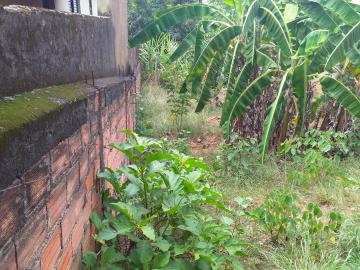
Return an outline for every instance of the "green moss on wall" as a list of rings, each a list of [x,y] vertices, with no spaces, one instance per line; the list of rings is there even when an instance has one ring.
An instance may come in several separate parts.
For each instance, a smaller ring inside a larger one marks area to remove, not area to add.
[[[48,114],[61,109],[62,107],[75,101],[85,99],[89,89],[89,88],[85,83],[76,83],[67,85],[55,86],[36,90],[12,97],[0,98],[0,146],[9,135],[13,136],[15,131],[21,129],[22,126],[37,119],[44,117]]]

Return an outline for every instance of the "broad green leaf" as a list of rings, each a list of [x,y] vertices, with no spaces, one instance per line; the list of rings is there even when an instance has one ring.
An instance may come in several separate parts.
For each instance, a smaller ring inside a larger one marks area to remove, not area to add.
[[[146,268],[147,270],[153,257],[154,256],[152,246],[151,248],[150,242],[146,240],[141,240],[143,241],[139,241],[136,245],[136,248],[133,249],[130,256],[132,260],[136,262],[140,262],[143,266],[146,266],[145,270]]]
[[[230,66],[228,75],[228,79],[226,87],[227,91],[230,89],[233,89],[235,81],[235,75],[236,63],[237,63],[240,51],[240,47],[239,42],[240,41],[236,42],[233,53]]]
[[[260,23],[267,27],[269,36],[276,45],[281,49],[282,53],[286,56],[291,56],[291,44],[290,44],[285,31],[284,30],[279,21],[273,13],[268,9],[262,6],[259,10],[261,15]]]
[[[352,64],[358,67],[360,67],[360,41],[359,41],[354,44],[352,49],[351,49],[346,53],[346,57],[349,59]]]
[[[351,90],[340,82],[329,76],[325,75],[323,76],[322,76],[320,80],[324,93],[334,98],[346,109],[352,114],[355,118],[360,119],[360,101],[359,97],[354,94]]]
[[[216,52],[225,50],[231,40],[237,36],[241,34],[242,28],[239,26],[232,26],[224,29],[214,36],[207,45],[202,52],[191,71],[189,76],[189,80],[196,79],[200,78],[200,82],[204,75],[207,67],[213,58]],[[192,88],[193,94],[195,94],[198,88]],[[198,87],[201,85],[199,84],[196,86]]]
[[[153,227],[149,224],[148,225],[141,227],[141,230],[144,235],[151,240],[153,240],[154,241],[156,236],[155,235],[155,231]]]
[[[198,33],[198,27],[196,27],[186,35],[184,39],[180,42],[178,46],[168,60],[172,62],[175,61],[184,55],[191,47],[195,45],[196,41],[197,31]]]
[[[147,156],[146,161],[148,163],[150,163],[154,161],[169,160],[173,160],[173,156],[171,154],[163,152],[154,152],[156,153],[152,153]]]
[[[360,20],[360,15],[351,7],[347,1],[343,0],[315,0],[315,2],[317,2],[323,6],[331,12],[340,18],[348,24],[353,25],[357,24]]]
[[[322,28],[327,29],[331,31],[335,31],[338,27],[337,23],[335,21],[324,9],[321,5],[315,2],[310,1],[306,0],[301,0],[303,1],[299,1],[300,6],[300,10],[310,17],[313,22],[314,22]]]
[[[110,203],[110,207],[114,208],[113,209],[121,212],[131,220],[140,221],[142,216],[148,212],[148,210],[141,206],[137,206],[121,202],[118,202],[114,203]]]
[[[127,197],[132,197],[138,194],[138,192],[140,189],[138,186],[132,183],[129,183],[124,190],[125,193]]]
[[[228,256],[228,259],[232,266],[234,270],[244,270],[244,268],[240,262],[237,256]]]
[[[276,4],[273,0],[255,0],[250,6],[244,20],[243,29],[244,33],[246,33],[251,30],[253,29],[253,25],[258,14],[260,8],[262,7],[267,9],[274,15],[284,31],[287,40],[291,39],[290,38],[290,35],[288,29],[281,12]]]
[[[245,50],[244,55],[247,59],[247,61],[253,63],[251,64],[255,64],[256,60],[256,48],[258,47],[257,34],[258,36],[256,29],[256,23],[255,21],[253,25],[253,29],[252,33],[248,35],[248,39],[245,43]],[[252,39],[249,39],[249,35],[250,37]]]
[[[102,222],[100,218],[96,212],[92,212],[90,216],[90,218],[91,222],[95,225],[96,229],[98,229],[99,230],[101,226]]]
[[[117,234],[124,234],[129,233],[134,230],[134,226],[125,215],[119,215],[115,216],[106,212],[105,211],[105,216],[108,221],[113,228],[115,229]]]
[[[113,230],[108,227],[107,227],[100,230],[99,233],[96,238],[97,241],[105,240],[106,241],[111,240],[117,237],[118,235],[118,233],[117,232]]]
[[[167,252],[156,255],[154,259],[154,268],[159,269],[166,266],[169,262],[170,257],[170,253],[168,250]]]
[[[100,264],[101,266],[105,266],[125,260],[125,257],[119,252],[114,249],[116,248],[110,247],[104,247],[102,248],[103,250],[102,255],[100,260]]]
[[[103,179],[111,184],[114,189],[115,189],[117,193],[121,194],[125,187],[126,187],[126,183],[125,185],[120,182],[120,174],[108,168],[106,168],[104,172],[101,172],[97,174],[98,177]]]
[[[272,75],[276,72],[273,70],[269,70],[260,76],[255,80],[245,89],[244,89],[236,100],[232,109],[228,117],[227,123],[228,123],[229,127],[234,118],[237,117],[241,116],[256,98],[256,97],[260,95],[271,82],[271,79]]]
[[[298,14],[299,9],[298,5],[294,4],[286,4],[285,6],[284,15],[284,19],[285,23],[288,23],[294,21]]]
[[[190,70],[191,71],[193,69],[197,62],[197,61],[201,54],[204,43],[204,34],[201,28],[198,28],[198,30],[196,36],[196,40],[194,54],[194,61]],[[198,88],[200,88],[203,76],[203,74],[198,74],[192,78],[192,93],[195,94]],[[189,78],[191,74],[191,72],[190,72],[188,76]],[[187,80],[186,78],[185,82]]]
[[[159,239],[161,240],[157,240],[155,244],[160,250],[164,252],[168,251],[171,246],[171,245],[168,241],[164,239]]]
[[[307,63],[306,61],[301,65],[297,66],[294,70],[293,74],[292,81],[293,86],[297,100],[299,116],[298,122],[296,128],[296,133],[300,135],[303,131],[305,119],[306,110],[307,98],[307,88],[308,84],[307,79]]]
[[[85,266],[90,269],[95,269],[97,264],[97,257],[96,253],[87,251],[83,256],[83,258],[82,260]]]
[[[265,69],[272,68],[277,68],[279,67],[275,61],[269,56],[265,53],[259,50],[256,50],[256,62],[257,64]]]
[[[360,19],[359,21],[345,36],[336,47],[331,54],[326,63],[325,68],[327,70],[331,70],[332,67],[343,60],[346,56],[346,53],[353,48],[354,44],[356,44],[360,39]]]
[[[296,56],[299,57],[309,56],[311,54],[316,50],[319,48],[327,41],[328,37],[328,30],[316,30],[311,32],[310,32],[301,43],[298,49]]]
[[[211,88],[215,86],[216,80],[217,75],[219,72],[223,63],[223,53],[219,52],[217,52],[214,57],[210,65],[209,69],[207,73],[206,78],[197,106],[195,110],[195,112],[200,112],[205,106],[212,96],[211,92]]]
[[[310,59],[311,59],[311,62],[308,69],[309,69],[309,74],[319,73],[323,71],[327,59],[335,47],[330,41],[327,41],[324,45],[317,50]]]
[[[243,30],[244,34],[247,34],[247,32],[253,29],[253,25],[255,21],[258,10],[260,6],[259,4],[259,0],[256,0],[252,2],[252,3],[248,9],[248,10],[243,23]]]
[[[240,94],[246,87],[250,78],[253,67],[252,63],[246,63],[243,67],[240,73],[237,78],[234,88],[235,89],[229,89],[226,93],[225,101],[222,109],[222,113],[220,123],[222,125],[224,125],[226,121],[227,121],[234,104],[236,100]]]
[[[270,140],[272,136],[274,131],[278,113],[281,106],[281,102],[283,98],[285,89],[286,89],[286,82],[287,82],[290,70],[288,69],[283,76],[282,80],[280,84],[276,98],[272,104],[271,109],[264,122],[264,125],[261,146],[261,158],[262,164],[264,161],[266,152],[267,152]]]
[[[218,14],[219,16],[223,16],[216,8],[209,5],[197,4],[191,4],[187,5],[180,5],[176,8],[172,9],[158,17],[155,21],[147,26],[139,33],[133,38],[129,42],[129,47],[134,47],[144,43],[150,40],[155,37],[159,34],[166,31],[171,27],[178,24],[182,23],[188,20],[209,15]]]

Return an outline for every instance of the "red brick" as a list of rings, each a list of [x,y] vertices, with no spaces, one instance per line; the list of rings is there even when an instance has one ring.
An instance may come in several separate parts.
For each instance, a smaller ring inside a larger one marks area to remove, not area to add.
[[[85,185],[87,190],[89,190],[93,189],[95,181],[94,167],[93,169],[92,167],[89,171],[88,175],[85,181]]]
[[[88,173],[89,166],[88,155],[86,151],[80,156],[80,180],[81,182],[84,181]]]
[[[80,218],[74,228],[72,234],[71,238],[73,249],[73,250],[77,250],[80,245],[81,242],[83,237],[84,231],[84,225],[83,218]]]
[[[95,251],[95,241],[93,237],[94,231],[93,227],[95,227],[91,224],[88,224],[85,229],[83,242],[82,245],[82,250],[83,254],[88,251]]]
[[[90,145],[89,146],[89,160],[90,164],[92,164],[96,158],[96,151],[95,146],[96,145],[92,144]]]
[[[68,142],[68,140],[63,140],[65,141],[60,142],[57,146],[50,151],[51,159],[51,168],[52,178],[55,182],[58,178],[65,170],[68,167],[69,163]]]
[[[92,193],[93,192],[89,191],[86,196],[85,198],[86,200],[84,208],[81,214],[82,214],[83,222],[84,224],[88,222],[89,220],[90,215],[92,211]]]
[[[96,159],[100,158],[100,136],[97,136],[95,140],[95,153]]]
[[[75,191],[76,191],[79,189],[80,181],[80,169],[79,162],[78,162],[74,164],[72,168],[70,168],[68,173],[66,177],[67,185],[67,200],[68,202],[72,199],[71,198]]]
[[[71,266],[72,262],[72,253],[73,255],[72,245],[71,241],[70,241],[65,249],[64,249],[62,254],[58,265],[57,270],[69,270]]]
[[[33,265],[38,254],[41,246],[45,239],[47,234],[47,228],[46,209],[44,208],[36,213],[34,217],[31,217],[22,230],[15,242],[16,246],[18,262],[18,270],[33,268]]]
[[[0,192],[0,248],[14,235],[17,230],[21,225],[24,212],[24,196],[25,190],[24,186],[19,185],[21,181],[15,181],[12,186],[8,187],[7,191]]]
[[[70,158],[72,162],[73,162],[78,159],[80,153],[82,149],[82,142],[81,138],[82,134],[81,135],[81,131],[79,128],[70,138],[69,136],[69,140]]]
[[[79,247],[77,251],[73,250],[73,254],[74,252],[75,254],[73,257],[72,265],[71,266],[71,270],[77,270],[81,269],[82,258],[81,247]]]
[[[61,233],[60,228],[61,227],[57,226],[52,235],[45,248],[41,257],[41,269],[44,270],[48,270],[53,268],[54,267],[59,256],[61,251]]]
[[[61,179],[60,183],[51,191],[50,197],[47,206],[50,220],[50,224],[51,226],[55,224],[61,215],[66,205],[66,183],[65,179]]]
[[[91,115],[90,122],[90,126],[91,136],[95,136],[98,135],[99,127],[99,122],[98,118],[99,118],[97,114],[96,114],[92,116]]]
[[[14,245],[12,241],[10,241],[4,245],[0,250],[0,269],[3,270],[17,270],[16,261],[15,249]]]
[[[100,159],[99,158],[94,161],[94,165],[95,177],[100,171]]]
[[[94,102],[94,111],[97,112],[99,111],[100,105],[100,95],[97,91]]]
[[[81,128],[81,133],[83,146],[87,146],[90,142],[90,128],[89,123],[85,123]]]
[[[40,161],[24,174],[23,179],[26,184],[26,188],[27,202],[25,211],[27,215],[37,206],[44,197],[49,188],[50,178],[49,179],[50,165],[50,156],[46,154]]]
[[[61,223],[62,235],[63,244],[64,243],[66,243],[70,236],[72,232],[74,226],[76,222],[79,218],[82,211],[84,207],[84,199],[85,199],[84,195],[84,191],[83,189],[74,194],[74,195],[68,210],[63,219]]]
[[[102,198],[101,193],[98,193],[94,191],[92,191],[92,207],[93,211],[98,212],[96,213],[101,213],[102,211]]]

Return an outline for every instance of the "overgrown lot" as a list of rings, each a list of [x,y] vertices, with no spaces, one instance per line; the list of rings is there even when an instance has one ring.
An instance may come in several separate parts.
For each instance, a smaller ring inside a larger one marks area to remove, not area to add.
[[[132,46],[139,46],[139,56],[142,64],[143,88],[138,100],[137,134],[127,131],[129,141],[121,144],[113,143],[112,147],[129,157],[132,163],[126,167],[108,169],[98,176],[113,185],[115,192],[105,191],[105,217],[92,216],[98,231],[95,237],[101,247],[98,253],[88,253],[84,258],[84,266],[91,269],[284,269],[299,270],[360,269],[360,100],[359,96],[360,52],[360,6],[347,0],[298,0],[210,1],[206,4],[192,3],[176,5],[173,1],[166,9],[156,12],[156,0],[148,2],[153,19],[128,42]]]

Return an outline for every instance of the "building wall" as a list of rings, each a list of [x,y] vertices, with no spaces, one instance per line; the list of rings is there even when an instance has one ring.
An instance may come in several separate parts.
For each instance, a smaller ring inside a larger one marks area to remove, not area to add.
[[[35,164],[29,166],[27,161],[19,161],[17,152],[15,157],[2,148],[1,159],[7,162],[22,165],[18,162],[23,162],[29,167],[11,181],[0,182],[0,270],[39,269],[80,269],[82,256],[87,250],[95,251],[95,243],[92,236],[95,232],[89,221],[90,212],[95,211],[102,213],[101,193],[102,183],[96,179],[96,174],[105,167],[115,168],[128,161],[121,155],[105,147],[112,142],[124,142],[126,136],[116,131],[134,128],[135,96],[137,82],[134,77],[98,79],[93,86],[82,83],[63,86],[70,90],[81,93],[78,98],[66,101],[60,106],[53,109],[56,113],[51,116],[50,111],[45,118],[37,119],[27,124],[31,132],[23,136],[19,135],[10,140],[15,144],[6,144],[8,148],[28,146],[28,153],[22,153]],[[36,145],[41,152],[41,158],[33,158],[30,145]],[[39,90],[47,93],[49,100],[56,89],[47,88]],[[48,138],[52,133],[59,138],[55,141]],[[71,125],[66,129],[61,129],[65,125]],[[80,118],[73,122],[70,118]]]
[[[111,19],[78,15],[37,9],[12,6],[8,8],[0,8],[0,35],[8,38],[0,40],[0,69],[3,73],[0,77],[0,270],[42,269],[80,269],[82,256],[88,250],[97,250],[92,236],[96,231],[89,221],[91,211],[102,212],[101,189],[107,187],[96,177],[97,173],[107,167],[115,168],[128,161],[122,155],[105,147],[111,142],[125,142],[126,137],[117,131],[124,129],[131,129],[135,126],[136,94],[140,88],[140,72],[136,50],[131,50],[128,57],[126,33],[121,35],[125,40],[113,40],[114,28]],[[117,60],[130,68],[123,68],[124,72],[119,73],[115,52],[116,44],[126,44],[118,51],[127,50],[121,55],[128,58]],[[94,78],[89,73],[90,69],[94,74]]]
[[[9,5],[23,5],[35,7],[42,7],[43,5],[42,0],[0,0],[0,5],[4,5],[2,6]]]
[[[112,24],[111,18],[90,16],[85,15],[57,12],[51,10],[17,6],[0,7],[0,36],[5,37],[0,39],[0,69],[2,73],[0,77],[0,96],[12,96],[35,88],[39,88],[57,84],[74,82],[88,78],[110,76],[118,72],[118,66],[114,54],[115,50],[114,31],[117,27]],[[126,46],[117,47],[116,51],[121,51],[123,56],[127,56],[127,35],[125,40],[120,42]],[[121,61],[127,64],[127,58]]]

